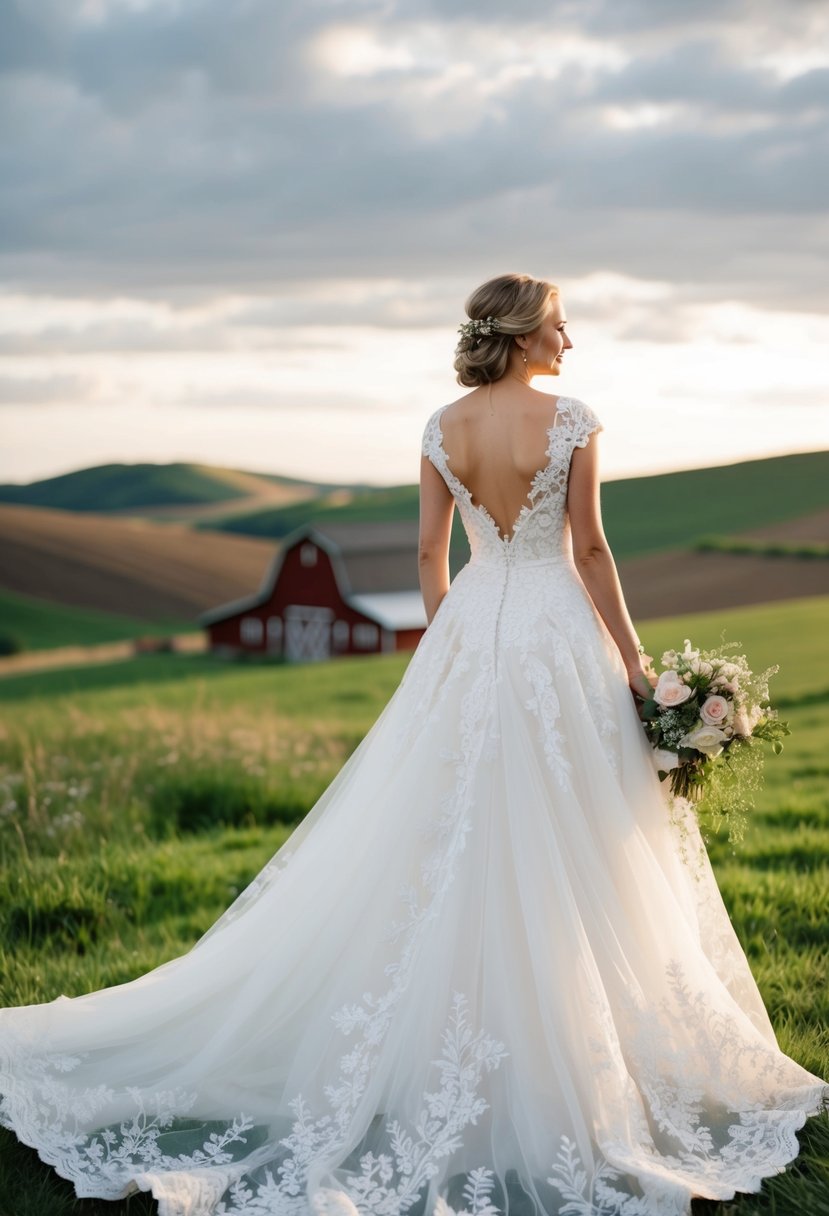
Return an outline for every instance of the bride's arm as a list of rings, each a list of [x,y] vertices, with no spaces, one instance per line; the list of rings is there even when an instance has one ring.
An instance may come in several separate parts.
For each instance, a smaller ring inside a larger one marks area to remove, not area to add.
[[[569,479],[567,504],[571,529],[574,561],[590,597],[606,625],[621,654],[631,685],[643,694],[651,687],[651,680],[642,673],[649,657],[639,653],[639,639],[629,614],[613,556],[604,533],[601,515],[597,436],[595,432],[584,447],[576,447],[572,454]]]
[[[439,605],[449,588],[450,582],[448,558],[454,505],[454,500],[445,482],[428,457],[422,455],[420,477],[420,512],[418,556],[420,585],[428,622],[431,623]]]

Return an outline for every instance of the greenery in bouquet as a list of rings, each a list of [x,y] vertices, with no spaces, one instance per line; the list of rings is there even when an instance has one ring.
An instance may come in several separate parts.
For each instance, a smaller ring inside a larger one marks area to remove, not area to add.
[[[686,638],[683,651],[667,650],[662,657],[663,670],[641,709],[645,730],[652,745],[660,779],[669,778],[671,795],[694,804],[698,820],[718,830],[725,824],[730,842],[742,840],[752,799],[762,783],[763,743],[769,743],[778,755],[790,730],[769,703],[768,679],[780,668],[776,665],[753,674],[744,656],[728,652],[741,643],[724,644],[712,650],[696,650]]]

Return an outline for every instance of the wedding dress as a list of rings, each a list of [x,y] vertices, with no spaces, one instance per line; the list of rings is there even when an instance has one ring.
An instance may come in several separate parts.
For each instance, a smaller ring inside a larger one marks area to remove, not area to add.
[[[708,864],[688,865],[635,708],[620,655],[584,589],[573,561],[565,499],[570,457],[602,425],[584,402],[561,397],[542,469],[508,538],[451,472],[437,410],[426,424],[422,449],[445,478],[468,533],[472,558],[455,578],[384,711],[324,794],[265,868],[189,952],[128,983],[77,997],[0,1011],[0,1120],[85,1195],[116,1199],[138,1189],[153,1192],[163,1216],[284,1216],[308,1213],[620,1216],[680,1216],[695,1195],[723,1199],[758,1187],[798,1154],[797,1128],[829,1098],[829,1086],[782,1053]],[[685,840],[700,841],[695,819],[688,813]]]

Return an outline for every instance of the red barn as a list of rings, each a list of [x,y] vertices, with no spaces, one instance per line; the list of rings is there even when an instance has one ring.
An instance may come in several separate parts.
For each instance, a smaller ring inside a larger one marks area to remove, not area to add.
[[[285,538],[258,593],[206,612],[199,621],[208,630],[211,651],[232,656],[244,652],[281,656],[290,661],[322,659],[338,655],[414,649],[426,628],[426,618],[418,583],[418,521],[366,523],[340,523],[302,527]]]

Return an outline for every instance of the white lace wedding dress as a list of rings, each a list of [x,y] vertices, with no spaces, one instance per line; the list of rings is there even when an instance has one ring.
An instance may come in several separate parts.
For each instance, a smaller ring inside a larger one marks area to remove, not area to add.
[[[561,397],[543,468],[509,539],[449,471],[437,411],[426,425],[422,447],[449,485],[469,536],[472,559],[457,575],[386,708],[323,796],[263,871],[188,953],[133,981],[88,995],[0,1012],[0,1119],[85,1195],[117,1199],[139,1188],[156,1196],[162,1216],[277,1216],[313,1213],[619,1216],[672,1216],[689,1212],[691,1195],[726,1198],[783,1169],[799,1150],[795,1132],[829,1098],[829,1085],[782,1054],[706,859],[701,872],[684,860],[618,653],[586,593],[572,560],[565,499],[570,456],[601,425],[584,402]]]

